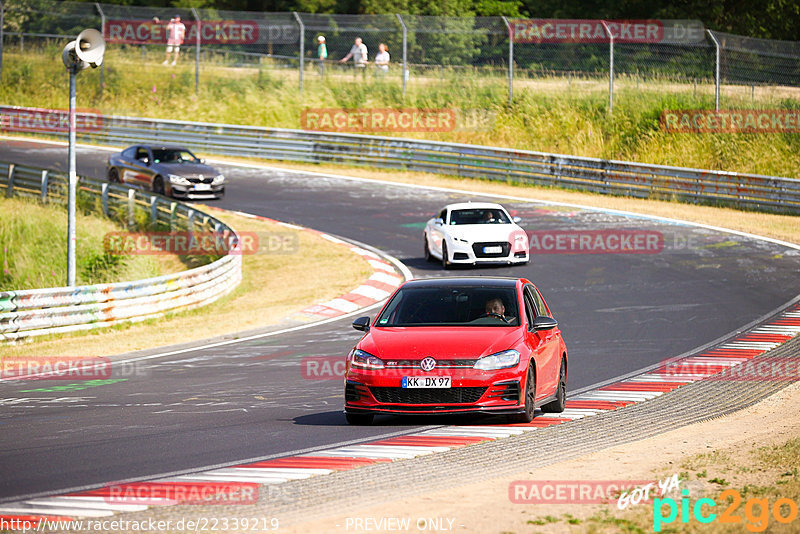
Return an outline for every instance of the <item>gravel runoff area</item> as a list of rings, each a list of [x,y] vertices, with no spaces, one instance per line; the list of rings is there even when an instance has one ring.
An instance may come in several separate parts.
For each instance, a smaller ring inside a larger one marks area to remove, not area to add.
[[[692,424],[717,418],[746,408],[792,384],[790,380],[764,381],[736,381],[707,379],[684,386],[651,400],[614,411],[501,439],[408,460],[374,464],[367,467],[294,481],[272,487],[262,486],[258,504],[233,506],[171,506],[115,516],[129,521],[168,520],[176,521],[186,518],[278,518],[281,528],[334,515],[339,515],[413,496],[543,467],[615,446],[640,440]],[[771,360],[796,359],[800,351],[800,336],[752,360],[767,358]]]

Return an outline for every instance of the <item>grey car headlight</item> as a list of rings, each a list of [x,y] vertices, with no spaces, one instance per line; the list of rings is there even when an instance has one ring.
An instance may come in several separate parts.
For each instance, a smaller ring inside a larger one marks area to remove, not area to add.
[[[217,185],[225,182],[225,178],[223,174],[219,174],[213,178],[212,184]]]
[[[181,176],[172,174],[169,174],[168,176],[170,183],[174,184],[183,185],[188,185],[190,184],[189,180]]]
[[[474,365],[474,369],[483,370],[494,370],[512,367],[516,366],[519,362],[519,357],[520,355],[518,351],[512,349],[479,358]]]

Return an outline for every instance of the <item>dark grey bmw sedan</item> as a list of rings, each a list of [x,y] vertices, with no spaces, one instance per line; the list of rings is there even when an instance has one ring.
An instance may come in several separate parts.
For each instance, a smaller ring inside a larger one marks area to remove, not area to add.
[[[223,174],[197,157],[188,149],[176,146],[134,145],[112,155],[108,159],[107,173],[108,181],[141,187],[159,194],[185,199],[197,199],[220,198],[224,196],[226,179]]]

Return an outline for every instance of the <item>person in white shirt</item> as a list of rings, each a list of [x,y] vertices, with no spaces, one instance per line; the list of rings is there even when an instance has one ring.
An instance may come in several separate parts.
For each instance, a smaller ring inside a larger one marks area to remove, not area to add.
[[[387,47],[385,43],[379,43],[379,51],[375,58],[375,63],[378,75],[384,75],[388,70],[390,59],[390,55],[388,52]]]
[[[167,26],[167,30],[168,38],[166,50],[166,57],[163,63],[164,65],[168,64],[170,54],[174,52],[174,56],[171,64],[175,66],[178,59],[180,47],[183,42],[185,37],[186,27],[181,21],[180,16],[178,15],[172,18]]]
[[[368,49],[363,43],[361,37],[356,37],[353,45],[347,55],[340,60],[342,64],[352,57],[354,62],[354,67],[357,69],[365,69],[368,62]]]

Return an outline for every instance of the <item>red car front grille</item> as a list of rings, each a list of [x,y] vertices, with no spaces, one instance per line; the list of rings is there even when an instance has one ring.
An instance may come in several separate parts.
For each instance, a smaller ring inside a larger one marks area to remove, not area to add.
[[[459,387],[443,389],[427,389],[384,387],[369,387],[370,391],[378,402],[388,404],[464,404],[477,402],[486,391],[487,387]]]

